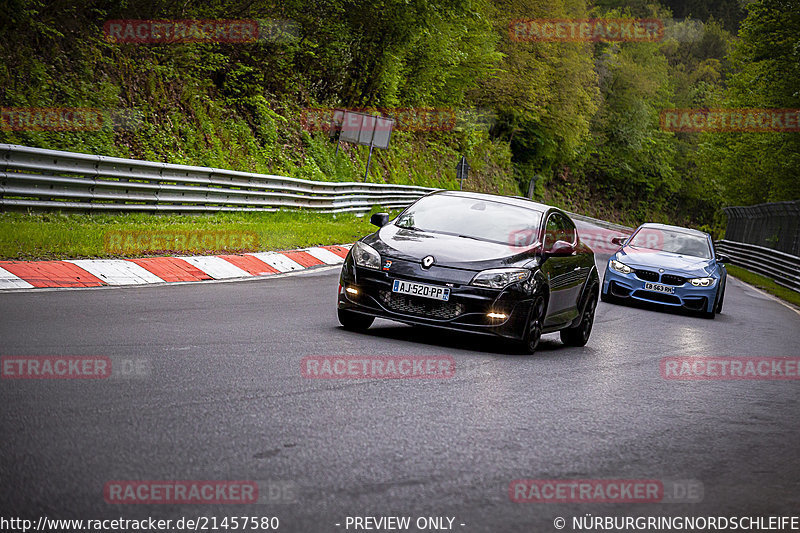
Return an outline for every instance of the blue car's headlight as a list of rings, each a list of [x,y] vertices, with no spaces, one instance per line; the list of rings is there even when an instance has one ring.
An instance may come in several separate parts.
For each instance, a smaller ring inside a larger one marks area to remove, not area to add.
[[[707,287],[712,285],[714,281],[714,278],[705,277],[703,278],[695,278],[688,280],[692,285],[696,287]]]
[[[381,262],[380,256],[377,251],[368,245],[367,245],[359,241],[353,245],[352,251],[355,262],[358,266],[380,270]]]
[[[623,274],[627,274],[632,273],[633,269],[627,265],[619,261],[612,259],[609,264],[612,269]]]

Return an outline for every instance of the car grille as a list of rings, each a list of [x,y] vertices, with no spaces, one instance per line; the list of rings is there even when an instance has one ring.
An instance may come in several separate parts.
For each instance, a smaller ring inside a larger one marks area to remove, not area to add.
[[[635,273],[636,277],[642,280],[652,282],[661,282],[667,285],[678,286],[682,285],[686,282],[686,278],[679,276],[668,274],[659,275],[658,272],[646,270],[636,270]]]
[[[644,270],[635,270],[635,274],[638,278],[646,281],[655,282],[659,281],[659,274],[656,272]]]
[[[388,308],[396,312],[446,320],[451,319],[463,314],[465,307],[462,303],[448,302],[399,294],[384,290],[379,292],[379,296],[382,303]]]
[[[686,278],[679,276],[668,274],[663,274],[661,277],[661,282],[668,285],[677,286],[683,285],[686,281]]]

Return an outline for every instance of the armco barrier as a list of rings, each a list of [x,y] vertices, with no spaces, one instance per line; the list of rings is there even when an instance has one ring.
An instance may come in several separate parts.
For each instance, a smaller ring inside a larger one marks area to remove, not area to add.
[[[51,150],[0,143],[0,210],[18,209],[177,212],[274,211],[283,208],[307,209],[324,212],[367,212],[376,204],[390,209],[404,207],[435,189],[415,186],[345,182],[321,182],[213,168],[163,163]]]
[[[726,240],[716,241],[715,246],[718,251],[729,256],[733,264],[738,265],[773,279],[776,283],[800,292],[800,257],[788,254],[772,249],[750,244]]]

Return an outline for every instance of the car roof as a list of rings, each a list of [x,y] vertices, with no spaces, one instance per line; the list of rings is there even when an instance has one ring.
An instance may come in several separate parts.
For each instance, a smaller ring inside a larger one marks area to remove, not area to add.
[[[667,230],[672,230],[688,234],[693,235],[704,237],[709,237],[708,233],[688,228],[677,226],[658,223],[645,223],[640,225],[637,229],[642,228],[653,228]]]
[[[485,200],[490,201],[494,201],[547,213],[550,210],[557,210],[562,211],[555,207],[540,203],[521,197],[516,197],[484,193],[448,190],[441,190],[431,194],[439,194]]]

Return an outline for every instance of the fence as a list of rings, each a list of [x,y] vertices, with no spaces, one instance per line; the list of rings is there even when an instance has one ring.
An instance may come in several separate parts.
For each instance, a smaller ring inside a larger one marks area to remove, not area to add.
[[[800,200],[792,201],[762,204],[743,207],[727,207],[723,209],[728,218],[725,240],[755,245],[784,252],[796,256],[800,256]]]
[[[727,207],[723,209],[728,218],[725,239],[716,243],[716,247],[731,258],[732,262],[771,278],[781,285],[800,291],[800,236],[800,200],[783,202],[769,203],[743,207]]]
[[[273,211],[283,208],[299,208],[325,212],[367,212],[376,204],[390,209],[404,207],[435,189],[402,185],[330,182],[321,182],[212,168],[145,161],[42,149],[16,145],[0,144],[0,209],[46,209],[50,210],[182,212],[207,213],[225,211]]]

